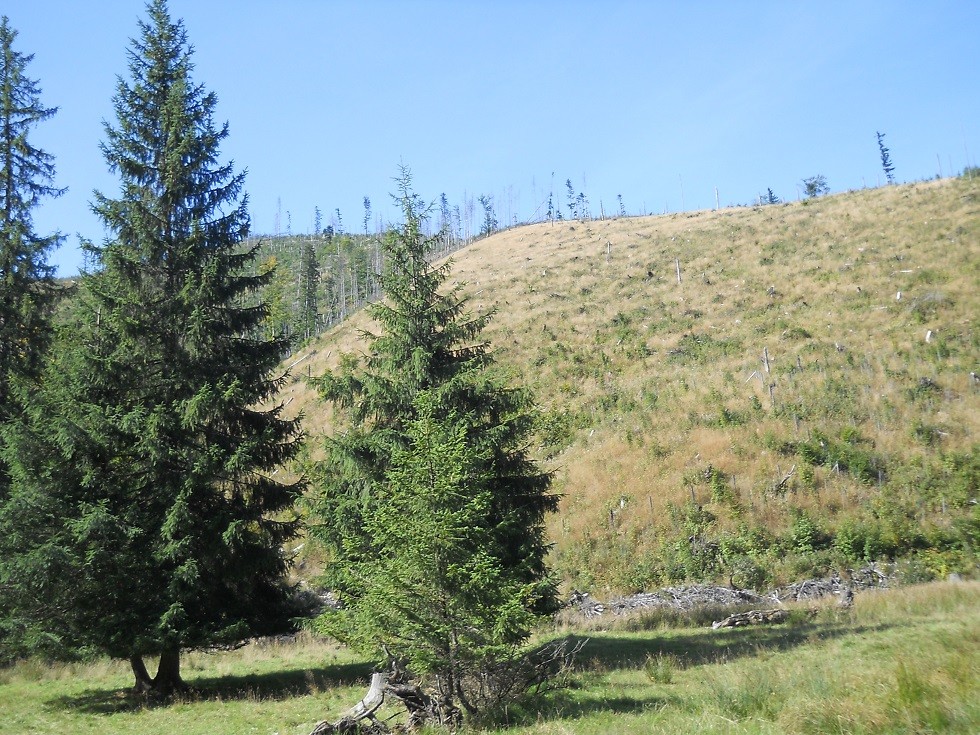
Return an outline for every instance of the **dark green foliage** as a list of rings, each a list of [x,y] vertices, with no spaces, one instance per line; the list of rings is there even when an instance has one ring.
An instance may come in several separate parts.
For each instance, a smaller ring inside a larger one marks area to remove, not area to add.
[[[667,352],[667,360],[683,363],[706,363],[719,357],[735,354],[742,349],[740,341],[735,339],[719,339],[705,333],[690,333],[683,336],[675,347]]]
[[[11,388],[11,381],[36,379],[50,330],[49,314],[54,296],[53,269],[47,265],[47,255],[62,240],[59,235],[42,236],[34,231],[32,213],[45,197],[57,197],[65,191],[52,187],[55,171],[52,157],[30,143],[31,128],[53,116],[57,110],[41,105],[39,83],[25,75],[33,55],[25,55],[14,49],[17,33],[4,15],[0,21],[0,424],[12,418],[15,412],[15,403]],[[3,499],[7,482],[4,461],[0,457],[0,503]]]
[[[792,510],[793,521],[790,533],[790,539],[793,551],[802,554],[810,553],[817,550],[827,548],[832,538],[824,532],[805,510]]]
[[[556,506],[557,498],[548,494],[551,476],[538,470],[525,449],[534,419],[529,395],[504,384],[479,336],[491,315],[468,316],[458,286],[440,294],[451,264],[432,267],[426,257],[439,238],[422,235],[427,210],[411,190],[409,173],[403,170],[397,200],[403,210],[404,224],[386,235],[382,244],[386,269],[381,279],[386,301],[368,307],[382,330],[371,338],[364,361],[347,356],[338,370],[315,381],[323,397],[336,405],[348,419],[347,431],[326,440],[327,458],[310,469],[314,487],[309,503],[316,520],[312,531],[332,552],[325,582],[340,595],[344,608],[327,613],[318,623],[327,631],[381,658],[392,656],[407,663],[414,673],[431,678],[445,697],[474,709],[473,676],[484,667],[516,654],[538,616],[555,609],[555,592],[546,574],[543,515]]]
[[[300,272],[300,319],[297,330],[303,339],[308,339],[316,335],[318,330],[318,287],[320,279],[319,265],[314,244],[311,240],[303,244]]]
[[[45,374],[43,388],[31,396],[29,415],[9,434],[18,489],[0,516],[0,543],[18,582],[17,614],[25,629],[49,634],[72,648],[88,646],[134,661],[147,654],[166,654],[156,682],[137,679],[139,684],[165,690],[179,685],[179,650],[237,641],[284,627],[291,613],[281,544],[295,535],[296,521],[272,517],[290,509],[300,487],[273,479],[274,471],[297,452],[299,426],[268,405],[283,380],[272,375],[285,348],[284,340],[255,337],[266,314],[264,306],[242,306],[268,278],[245,275],[255,250],[241,248],[249,227],[242,175],[216,162],[228,128],[213,126],[216,97],[191,81],[191,51],[182,22],[172,23],[164,0],[153,1],[130,51],[130,80],[120,80],[115,98],[116,122],[105,126],[104,156],[121,183],[118,199],[96,193],[95,208],[112,236],[100,247],[92,247],[96,269],[82,278],[81,292]]]
[[[883,481],[885,474],[885,464],[883,459],[871,451],[874,448],[853,429],[845,429],[840,432],[839,439],[831,437],[817,430],[813,431],[809,439],[796,442],[788,442],[780,445],[780,451],[785,454],[796,454],[809,465],[826,467],[837,472],[847,473],[865,483],[869,483]]]
[[[41,104],[38,82],[27,77],[27,67],[33,57],[14,50],[17,33],[4,15],[0,21],[0,515],[13,512],[9,436],[14,423],[21,420],[26,406],[24,395],[38,380],[51,333],[51,313],[56,295],[52,268],[47,265],[47,256],[61,241],[60,235],[41,236],[33,228],[33,212],[45,197],[58,197],[63,191],[52,186],[55,172],[53,157],[32,144],[30,137],[32,129],[55,114],[56,110]],[[47,641],[26,628],[14,610],[14,590],[22,579],[8,552],[7,539],[0,539],[0,664],[22,653],[29,646],[43,647]]]

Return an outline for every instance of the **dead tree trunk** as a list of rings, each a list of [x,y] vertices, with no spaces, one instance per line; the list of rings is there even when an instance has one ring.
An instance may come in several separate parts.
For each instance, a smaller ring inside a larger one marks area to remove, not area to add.
[[[389,675],[382,673],[373,673],[368,693],[355,705],[334,722],[322,721],[315,726],[309,735],[332,735],[340,733],[351,733],[360,731],[359,722],[368,718],[377,727],[379,732],[386,732],[387,728],[373,717],[375,711],[382,705]]]
[[[402,672],[398,671],[393,675],[384,673],[373,673],[368,691],[362,699],[335,721],[320,721],[309,735],[339,735],[349,733],[388,733],[389,729],[384,723],[375,718],[374,714],[383,704],[386,694],[394,698],[408,711],[408,727],[412,729],[433,724],[457,728],[462,722],[462,712],[451,702],[443,701],[426,693],[418,684],[404,683]]]

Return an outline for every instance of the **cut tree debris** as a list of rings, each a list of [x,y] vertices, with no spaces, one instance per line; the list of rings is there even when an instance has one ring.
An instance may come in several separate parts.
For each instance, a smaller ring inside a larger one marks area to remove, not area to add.
[[[789,618],[789,611],[785,609],[769,609],[767,610],[755,610],[734,614],[727,617],[722,620],[712,623],[712,629],[739,627],[750,625],[769,624],[783,623]]]
[[[745,606],[776,602],[811,600],[833,595],[849,598],[857,591],[887,588],[890,581],[889,576],[878,569],[877,565],[871,564],[866,567],[821,579],[809,579],[762,593],[730,587],[705,585],[669,587],[653,592],[644,592],[617,598],[604,602],[596,599],[587,592],[573,591],[567,606],[575,609],[587,618],[596,618],[611,612],[619,616],[638,609],[667,609],[685,612],[707,607],[724,607]]]

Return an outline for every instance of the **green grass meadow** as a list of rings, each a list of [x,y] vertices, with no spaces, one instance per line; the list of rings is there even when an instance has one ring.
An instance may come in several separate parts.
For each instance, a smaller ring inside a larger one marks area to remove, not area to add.
[[[813,616],[795,613],[787,625],[715,630],[703,627],[663,627],[663,617],[636,615],[546,633],[588,639],[564,685],[503,712],[504,725],[467,724],[466,731],[522,734],[697,733],[980,733],[980,582],[945,582],[858,595],[851,611],[822,605]],[[197,693],[172,703],[155,704],[129,694],[130,674],[126,663],[101,660],[80,664],[46,665],[28,660],[0,672],[0,734],[104,733],[108,735],[244,735],[307,735],[318,720],[336,718],[364,693],[371,666],[331,642],[303,639],[294,643],[248,646],[234,651],[185,655],[184,674]],[[397,719],[396,709],[381,712]]]

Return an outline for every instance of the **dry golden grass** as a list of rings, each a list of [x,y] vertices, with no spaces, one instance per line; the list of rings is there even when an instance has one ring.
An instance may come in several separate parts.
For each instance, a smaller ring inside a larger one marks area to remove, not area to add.
[[[599,221],[547,223],[516,228],[477,242],[455,255],[451,283],[463,283],[473,311],[497,310],[486,335],[500,364],[534,392],[545,415],[564,417],[568,440],[541,453],[555,472],[563,506],[548,527],[559,548],[605,532],[650,544],[668,521],[667,506],[695,499],[715,512],[723,529],[747,521],[785,530],[792,508],[804,508],[829,519],[860,508],[879,488],[820,466],[802,484],[798,465],[781,495],[772,489],[799,461],[774,450],[774,441],[794,441],[851,428],[889,464],[975,448],[980,415],[980,389],[970,372],[980,372],[980,338],[975,327],[980,279],[980,184],[954,179],[854,192],[790,204]],[[362,312],[292,358],[296,379],[285,389],[291,410],[303,410],[311,437],[330,431],[330,414],[298,376],[317,375],[335,365],[341,352],[362,349],[357,333],[370,325]],[[710,487],[697,480],[710,466],[731,477],[741,516],[711,502]]]

